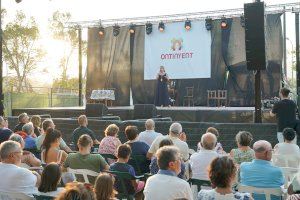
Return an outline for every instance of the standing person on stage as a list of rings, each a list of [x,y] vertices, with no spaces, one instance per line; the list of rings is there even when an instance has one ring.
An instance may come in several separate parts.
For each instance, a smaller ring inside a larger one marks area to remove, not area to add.
[[[165,71],[164,66],[160,66],[160,70],[157,75],[156,77],[157,81],[157,86],[155,98],[155,102],[154,102],[156,106],[170,106],[170,101],[168,91],[167,83],[169,80],[169,78],[166,72]]]
[[[280,96],[281,100],[275,104],[270,112],[271,117],[272,116],[276,116],[277,120],[277,138],[279,142],[279,143],[284,142],[282,133],[283,129],[288,127],[291,128],[295,128],[297,123],[296,116],[297,106],[294,101],[290,100],[289,97],[290,90],[286,88],[281,88],[280,92]],[[297,139],[297,137],[296,136],[292,143],[296,143]]]

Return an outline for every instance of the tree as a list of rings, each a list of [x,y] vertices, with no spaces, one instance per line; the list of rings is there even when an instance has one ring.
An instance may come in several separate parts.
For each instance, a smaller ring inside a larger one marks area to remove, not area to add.
[[[10,22],[5,26],[5,30],[3,32],[3,56],[4,60],[10,69],[16,71],[17,83],[17,91],[19,92],[24,90],[24,85],[26,90],[29,88],[28,76],[33,70],[37,68],[37,65],[41,60],[44,57],[45,53],[42,48],[38,45],[36,43],[39,38],[39,29],[33,17],[27,19],[25,15],[22,11],[17,11],[15,18],[12,22]]]

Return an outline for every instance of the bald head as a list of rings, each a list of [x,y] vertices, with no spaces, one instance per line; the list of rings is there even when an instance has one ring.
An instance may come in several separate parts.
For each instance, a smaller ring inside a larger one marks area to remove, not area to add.
[[[154,120],[150,119],[147,119],[149,120],[146,120],[145,125],[146,130],[154,130],[155,126],[155,124]]]
[[[201,144],[204,149],[208,150],[212,150],[214,149],[216,145],[217,139],[215,135],[211,133],[206,133],[202,135],[201,140]]]
[[[255,155],[256,159],[266,160],[270,161],[272,157],[272,146],[268,141],[262,140],[260,140],[256,142],[253,145],[253,150],[255,151]]]

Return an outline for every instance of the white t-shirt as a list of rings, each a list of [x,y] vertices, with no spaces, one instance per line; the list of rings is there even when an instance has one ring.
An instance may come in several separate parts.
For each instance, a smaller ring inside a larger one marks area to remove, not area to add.
[[[192,178],[196,179],[205,180],[209,180],[207,169],[213,159],[219,156],[219,154],[214,150],[209,150],[201,149],[200,151],[195,153],[191,155],[190,159],[190,163],[192,172]]]
[[[291,143],[278,143],[274,148],[274,153],[279,154],[286,154],[284,155],[288,154],[289,155],[294,154],[299,156],[300,158],[300,151],[298,145]]]
[[[0,176],[2,181],[0,181],[0,191],[12,193],[22,193],[27,195],[31,195],[37,192],[36,187],[37,178],[32,172],[27,169],[19,167],[13,164],[0,163]]]
[[[144,190],[145,200],[167,200],[182,199],[193,200],[193,197],[191,189],[189,185],[186,181],[174,176],[159,174],[158,174],[151,176],[147,181]]]
[[[155,139],[159,136],[162,136],[162,134],[154,131],[155,130],[145,130],[145,131],[140,133],[138,136],[138,140],[142,142],[144,142],[150,146],[151,146],[151,145]]]
[[[174,144],[179,150],[185,162],[186,161],[189,159],[189,148],[186,142],[185,142],[181,140],[177,137],[173,137],[169,135],[165,136],[160,136],[155,139],[150,147],[149,151],[147,152],[154,154],[155,154],[158,149],[159,149],[159,145],[162,140],[168,138],[166,139],[171,139]]]

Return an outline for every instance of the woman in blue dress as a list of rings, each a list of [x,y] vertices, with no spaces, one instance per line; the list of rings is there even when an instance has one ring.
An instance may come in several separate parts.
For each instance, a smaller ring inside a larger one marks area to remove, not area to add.
[[[165,71],[164,66],[160,66],[160,70],[157,75],[156,77],[157,81],[157,85],[155,99],[155,105],[158,106],[170,106],[170,101],[168,92],[168,88],[167,84],[169,80],[169,78],[166,72]]]

